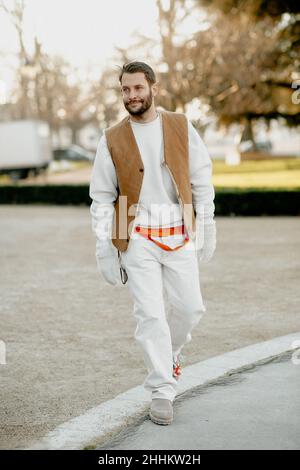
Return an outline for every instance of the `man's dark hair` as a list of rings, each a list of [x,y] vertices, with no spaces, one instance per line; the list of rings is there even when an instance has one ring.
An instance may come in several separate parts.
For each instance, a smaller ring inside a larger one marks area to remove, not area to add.
[[[147,64],[143,62],[136,61],[132,61],[123,65],[119,78],[120,83],[122,84],[122,77],[124,73],[135,73],[140,72],[144,73],[146,79],[150,87],[152,85],[156,82],[156,77],[154,72],[152,68]]]

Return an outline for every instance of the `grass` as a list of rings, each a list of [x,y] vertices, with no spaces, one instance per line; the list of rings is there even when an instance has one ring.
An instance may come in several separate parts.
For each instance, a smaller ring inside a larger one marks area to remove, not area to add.
[[[213,183],[216,189],[229,188],[234,188],[245,189],[249,188],[254,189],[300,189],[300,158],[289,158],[281,159],[279,158],[275,160],[247,161],[243,161],[238,165],[227,165],[224,161],[216,160],[213,161]],[[87,167],[91,167],[91,164],[87,162],[73,162],[71,168],[73,171],[83,169]],[[11,184],[11,179],[7,176],[0,176],[0,184]],[[64,172],[68,172],[65,168]],[[63,172],[58,171],[57,174]]]
[[[300,188],[300,159],[291,158],[291,159],[266,160],[258,161],[244,161],[240,164],[235,166],[226,165],[224,161],[213,161],[213,183],[216,188],[245,188],[288,189],[293,189]]]
[[[216,174],[223,173],[240,173],[269,171],[296,170],[300,170],[300,158],[288,158],[284,159],[280,159],[253,161],[243,161],[238,165],[227,165],[224,161],[220,160],[214,160],[213,163],[214,173]]]

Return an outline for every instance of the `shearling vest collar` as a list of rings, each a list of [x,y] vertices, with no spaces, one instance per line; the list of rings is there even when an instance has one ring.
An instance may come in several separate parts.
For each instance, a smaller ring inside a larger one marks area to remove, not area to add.
[[[115,210],[112,235],[112,242],[119,251],[126,251],[129,241],[143,180],[144,165],[139,150],[130,122],[129,114],[119,123],[105,130],[107,143],[116,171],[118,183],[118,195],[115,205]],[[177,196],[183,211],[184,222],[190,238],[194,239],[196,227],[195,222],[195,211],[192,204],[192,195],[189,172],[188,122],[185,114],[166,111],[160,111],[162,118],[163,137],[164,147],[164,163],[169,171],[177,192]]]

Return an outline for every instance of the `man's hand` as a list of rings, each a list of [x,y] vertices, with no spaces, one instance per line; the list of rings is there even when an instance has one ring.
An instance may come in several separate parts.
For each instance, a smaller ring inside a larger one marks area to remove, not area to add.
[[[96,251],[96,258],[98,271],[102,274],[106,282],[112,285],[117,285],[120,280],[120,266],[118,258],[117,249],[110,242],[110,245],[105,244],[101,244],[101,242],[97,240]]]
[[[216,224],[214,220],[212,224],[207,224],[202,226],[203,228],[203,243],[202,247],[198,252],[198,261],[203,261],[201,262],[207,263],[212,258],[216,248]]]

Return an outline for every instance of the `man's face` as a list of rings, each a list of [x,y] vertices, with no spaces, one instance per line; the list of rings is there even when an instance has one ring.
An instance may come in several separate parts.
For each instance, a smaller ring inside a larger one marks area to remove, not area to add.
[[[122,79],[121,89],[123,100],[124,105],[127,111],[132,115],[141,115],[147,111],[151,106],[153,102],[153,98],[156,94],[156,88],[154,84],[152,87],[150,87],[145,77],[144,73],[140,72],[132,73],[133,74],[125,73],[123,74]]]

